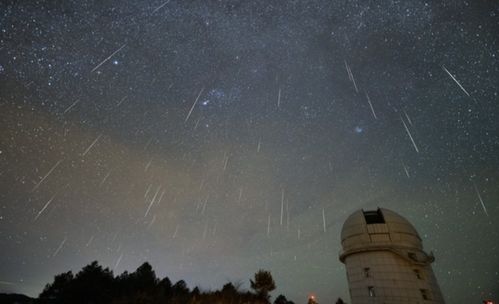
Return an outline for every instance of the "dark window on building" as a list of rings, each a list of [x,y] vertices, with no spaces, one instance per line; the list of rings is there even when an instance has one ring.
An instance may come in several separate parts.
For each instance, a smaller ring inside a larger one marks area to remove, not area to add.
[[[378,208],[377,210],[373,211],[363,211],[364,216],[367,224],[384,224],[385,222],[383,215],[380,209]]]
[[[370,277],[370,269],[371,268],[368,267],[364,268],[364,274],[366,278],[369,277]]]
[[[423,299],[426,300],[431,300],[431,297],[429,291],[426,289],[420,289],[421,294]]]
[[[421,280],[423,279],[422,275],[420,271],[421,270],[415,269],[414,268],[414,272],[417,278]]]
[[[370,297],[375,297],[375,291],[373,286],[368,286],[368,292]]]

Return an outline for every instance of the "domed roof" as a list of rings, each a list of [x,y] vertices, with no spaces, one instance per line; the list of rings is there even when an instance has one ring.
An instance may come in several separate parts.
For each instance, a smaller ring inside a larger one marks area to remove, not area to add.
[[[341,240],[344,250],[376,245],[401,246],[403,247],[422,248],[421,239],[415,228],[408,220],[396,213],[390,210],[382,208],[378,208],[377,210],[371,211],[358,210],[349,216],[342,227],[341,236]]]

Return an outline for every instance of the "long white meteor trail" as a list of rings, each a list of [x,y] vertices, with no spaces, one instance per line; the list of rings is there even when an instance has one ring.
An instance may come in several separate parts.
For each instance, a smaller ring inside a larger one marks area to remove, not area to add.
[[[413,124],[411,119],[405,110],[402,110],[404,113],[407,120],[412,127]]]
[[[365,94],[367,98],[368,103],[371,109],[373,115],[376,120],[377,118],[377,117],[373,107],[372,103],[368,94],[367,95],[367,91]]]
[[[402,162],[403,168],[408,179],[409,177],[410,179],[410,175],[407,167],[404,162]]]
[[[95,71],[106,62],[110,59],[116,54],[123,49],[126,45],[126,43],[119,48],[115,51],[109,56],[101,62],[95,67],[91,70],[91,74],[92,73]]]
[[[102,135],[101,133],[90,145],[84,152],[82,155],[83,156],[84,156],[89,152],[91,148],[95,145]]]
[[[281,88],[279,88],[278,92],[277,107],[280,108],[281,94]]]
[[[36,190],[45,179],[57,168],[62,161],[62,159],[58,161],[48,172],[34,187],[32,190],[32,192]]]
[[[401,116],[400,117],[402,122],[407,134],[408,134],[409,137],[417,153],[419,153],[419,150],[409,130],[405,122]]]
[[[345,62],[345,66],[348,74],[349,79],[353,84],[356,92],[358,93],[358,89],[352,72],[351,71],[351,70],[346,60],[343,62]]]
[[[466,95],[470,97],[470,95],[465,89],[459,82],[445,67],[445,66],[442,65],[442,68],[453,80],[461,89]]]
[[[60,251],[63,247],[67,239],[66,237],[65,237],[62,242],[61,242],[59,246],[53,254],[52,257],[55,257]]]
[[[67,107],[63,113],[64,114],[65,114],[76,105],[79,101],[79,99],[77,99],[72,103],[74,104],[71,104],[68,108]]]
[[[45,210],[51,203],[55,197],[57,193],[53,195],[47,202],[44,206],[38,213],[35,217],[34,220],[35,222],[38,218]]]
[[[186,117],[184,123],[188,121],[189,118],[192,113],[192,112],[196,105],[204,89],[205,88],[202,88],[199,93],[195,100]]]
[[[113,269],[114,272],[119,265],[121,260],[122,260],[123,256],[123,254],[121,254],[117,260]]]
[[[152,14],[153,14],[157,11],[159,10],[170,2],[170,0],[169,0],[165,2],[159,6],[157,8],[153,10]]]
[[[158,186],[157,190],[152,199],[145,213],[144,217],[147,217],[148,213],[149,213],[152,206],[153,205],[160,190],[161,186]]]
[[[475,184],[473,183],[474,188],[478,198],[484,211],[484,212],[487,216],[488,217],[489,215],[486,208],[480,193],[477,188]]]

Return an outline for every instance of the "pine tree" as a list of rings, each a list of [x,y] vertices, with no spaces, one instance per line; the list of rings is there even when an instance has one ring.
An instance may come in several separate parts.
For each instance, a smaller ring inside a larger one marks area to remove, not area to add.
[[[251,287],[257,294],[257,295],[263,299],[268,302],[269,297],[269,292],[273,291],[276,287],[275,283],[270,272],[268,271],[263,270],[259,270],[256,274],[255,272],[254,280],[250,280],[251,286]]]

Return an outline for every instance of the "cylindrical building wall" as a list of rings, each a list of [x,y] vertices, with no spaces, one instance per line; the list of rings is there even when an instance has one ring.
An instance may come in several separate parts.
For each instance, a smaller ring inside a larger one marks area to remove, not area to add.
[[[433,256],[423,252],[421,240],[413,226],[403,217],[387,209],[379,209],[375,211],[366,211],[360,210],[352,214],[345,223],[342,230],[342,244],[343,250],[340,255],[340,260],[345,263],[346,267],[352,304],[377,303],[384,304],[409,303],[413,304],[420,303],[444,303],[440,290],[430,265],[434,260]]]

